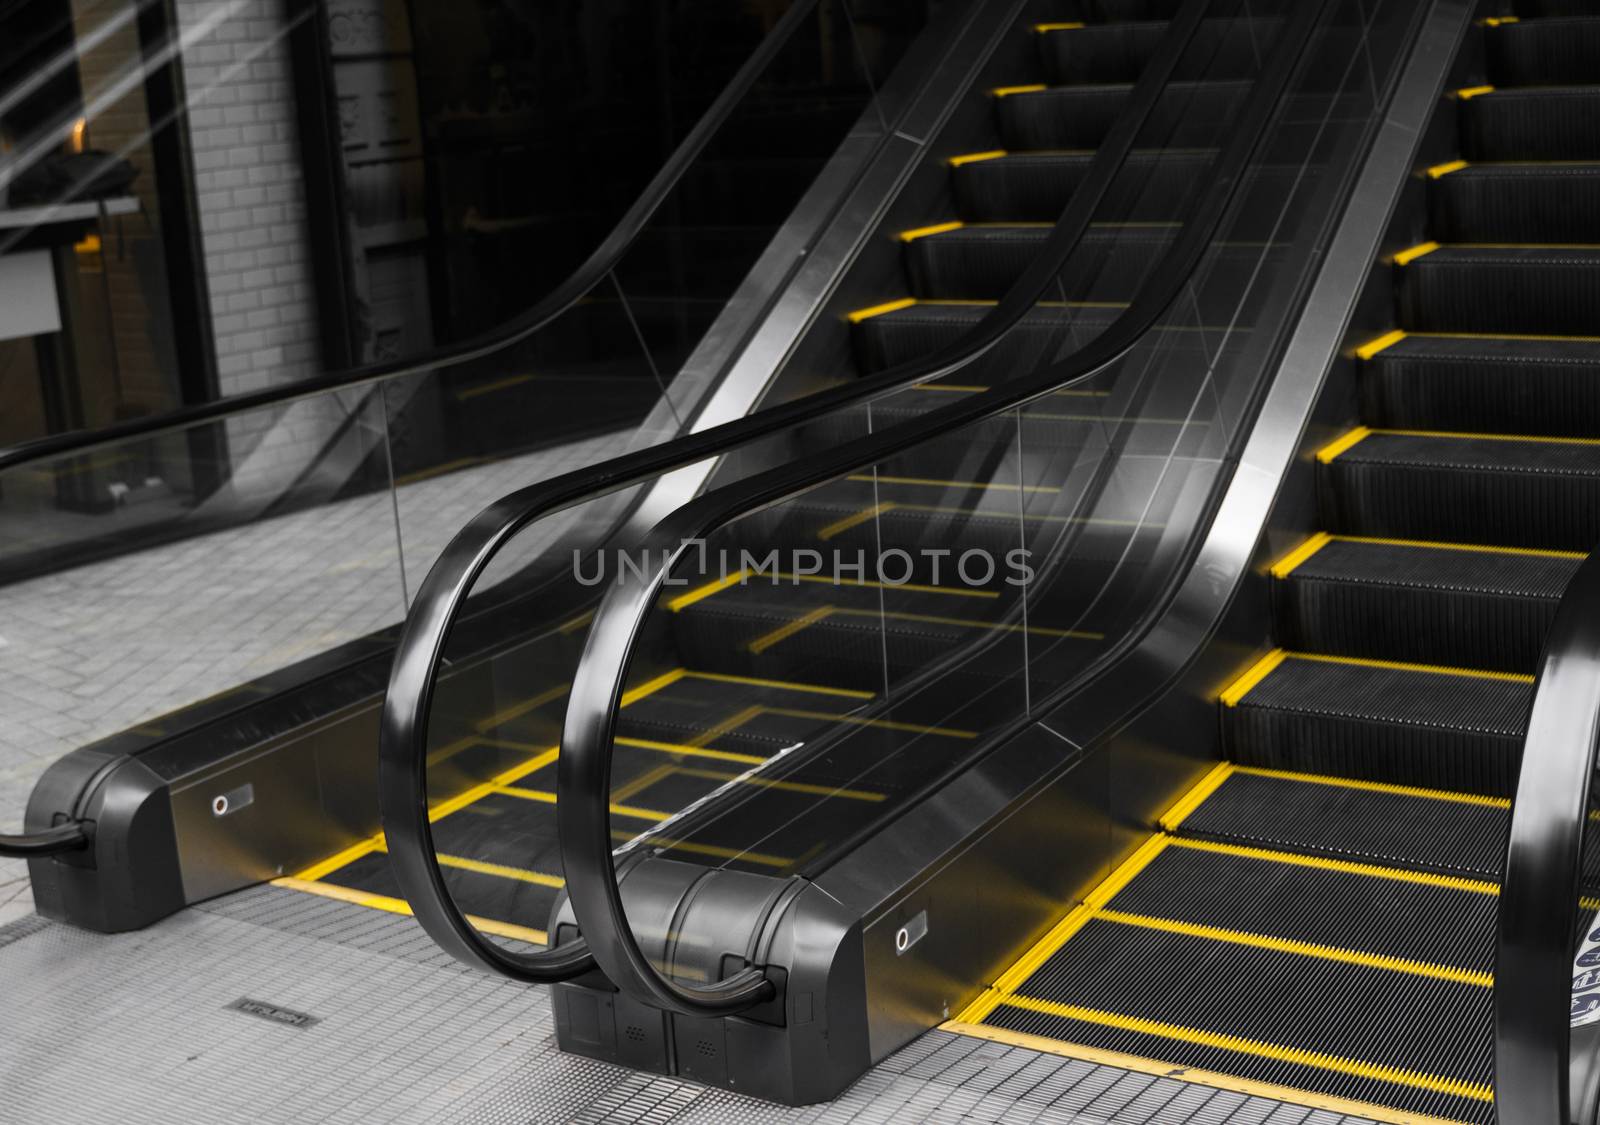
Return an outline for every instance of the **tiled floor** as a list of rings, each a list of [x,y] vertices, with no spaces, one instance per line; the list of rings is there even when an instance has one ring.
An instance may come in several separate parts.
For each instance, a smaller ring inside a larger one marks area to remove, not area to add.
[[[629,433],[604,436],[402,485],[394,499],[384,491],[0,587],[0,831],[17,831],[32,784],[54,760],[71,750],[400,620],[404,606],[398,546],[403,542],[407,581],[412,592],[448,539],[481,507],[513,489],[623,453]],[[22,862],[0,860],[0,925],[32,909]],[[530,546],[553,537],[578,511],[538,524],[523,542]]]

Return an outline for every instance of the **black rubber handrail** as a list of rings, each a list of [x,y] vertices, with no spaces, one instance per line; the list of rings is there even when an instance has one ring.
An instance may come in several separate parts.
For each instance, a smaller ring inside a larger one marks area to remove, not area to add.
[[[478,934],[448,892],[435,853],[427,814],[427,727],[442,654],[471,589],[492,559],[527,526],[542,518],[828,415],[843,407],[949,375],[987,352],[1033,308],[1081,241],[1201,21],[1209,0],[1186,0],[1163,43],[1146,68],[1125,109],[1095,153],[1085,177],[1034,260],[996,305],[964,336],[932,354],[877,374],[507,494],[474,517],[447,545],[420,586],[398,642],[380,724],[380,799],[392,868],[416,917],[441,946],[462,962],[519,979],[544,979],[548,954],[512,954]],[[712,1002],[718,1011],[745,1000],[720,995]],[[616,890],[608,864],[603,881]]]
[[[1580,1094],[1592,1101],[1594,1092],[1574,1090],[1573,1059],[1570,1016],[1584,843],[1600,738],[1600,552],[1598,548],[1582,563],[1564,593],[1543,650],[1515,793],[1497,918],[1494,1002],[1496,1107],[1498,1120],[1523,1125],[1571,1125]]]
[[[1312,0],[1298,5],[1213,171],[1211,184],[1184,219],[1182,235],[1130,305],[1103,334],[1071,356],[1045,370],[798,463],[779,466],[693,500],[659,523],[638,543],[646,568],[626,568],[599,607],[571,690],[558,765],[559,834],[571,908],[597,963],[613,984],[646,1003],[691,1016],[710,1017],[743,1011],[770,997],[774,988],[759,966],[751,966],[709,987],[690,986],[662,975],[641,950],[626,917],[612,857],[608,798],[615,727],[636,641],[677,561],[721,526],[844,475],[869,468],[915,446],[968,427],[1095,376],[1135,348],[1180,295],[1214,237],[1242,175],[1256,151],[1329,1]],[[1183,9],[1186,17],[1203,13],[1203,4]],[[1167,44],[1182,49],[1176,37]]]
[[[90,841],[83,826],[77,823],[68,823],[45,831],[18,836],[0,834],[0,857],[13,858],[40,858],[85,849]]]
[[[575,272],[526,312],[481,334],[402,360],[366,364],[313,378],[115,424],[90,431],[80,430],[38,438],[0,449],[0,473],[43,460],[57,459],[113,444],[162,434],[336,391],[421,374],[437,368],[460,365],[495,353],[532,335],[568,311],[607,276],[712,139],[817,4],[818,0],[795,0],[697,122],[608,235]]]

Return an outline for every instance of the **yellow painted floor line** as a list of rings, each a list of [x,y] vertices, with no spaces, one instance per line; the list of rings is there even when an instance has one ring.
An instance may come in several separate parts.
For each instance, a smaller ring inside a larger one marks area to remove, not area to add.
[[[1302,783],[1344,788],[1502,809],[1510,809],[1511,799],[1483,795],[1329,776],[1246,766],[1233,766],[1233,772],[1241,775],[1256,776]]]
[[[1237,1036],[1022,996],[1010,996],[1005,1004],[1061,1018],[1284,1062],[1484,1102],[1493,1102],[1492,1090],[1486,1085],[1379,1064],[1339,1057],[1301,1048],[1261,1042]]]
[[[1178,1081],[1193,1085],[1276,1101],[1386,1125],[1464,1125],[1462,1123],[1289,1087],[1276,1085],[1143,1057],[990,1026],[952,1020],[940,1025],[941,1030],[1044,1053]]]
[[[1274,863],[1304,867],[1485,895],[1498,896],[1500,887],[1491,882],[1356,862],[1198,839],[1173,837],[1169,846]]]
[[[1296,568],[1314,555],[1333,540],[1328,533],[1318,531],[1272,565],[1268,570],[1272,577],[1280,579],[1287,578]]]
[[[1488,988],[1493,987],[1493,976],[1487,973],[1384,955],[1159,917],[1102,909],[1095,914],[1095,919],[1121,925],[1322,960]]]
[[[407,916],[413,915],[410,905],[401,899],[372,894],[332,884],[308,881],[290,877],[283,877],[270,881],[274,885],[386,912]],[[468,914],[467,920],[481,932],[539,945],[548,944],[547,934],[543,931]]]

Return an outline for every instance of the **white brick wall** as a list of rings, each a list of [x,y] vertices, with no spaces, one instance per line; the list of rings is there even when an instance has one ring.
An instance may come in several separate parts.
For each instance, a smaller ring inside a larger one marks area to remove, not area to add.
[[[175,0],[180,30],[184,34],[183,71],[189,102],[189,125],[221,393],[231,395],[320,374],[317,316],[296,129],[293,79],[284,0]],[[328,438],[343,412],[333,402],[313,401],[276,413],[230,423],[229,436],[237,490],[270,494],[298,473]]]

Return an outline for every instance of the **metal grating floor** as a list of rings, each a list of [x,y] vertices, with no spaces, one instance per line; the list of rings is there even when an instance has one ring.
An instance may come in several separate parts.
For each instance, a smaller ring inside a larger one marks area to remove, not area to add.
[[[790,1110],[672,1079],[643,1075],[557,1052],[547,994],[467,970],[436,950],[412,921],[282,889],[265,887],[232,895],[133,935],[99,936],[30,917],[0,928],[0,989],[5,1011],[0,1047],[0,1123],[114,1120],[127,1125],[219,1122],[414,1122],[486,1125],[685,1123],[1045,1122],[1147,1125],[1370,1125],[1353,1119],[935,1030],[894,1056],[833,1104]],[[242,997],[305,1013],[320,1021],[305,1028],[284,1026],[225,1007]]]

